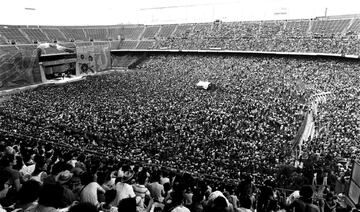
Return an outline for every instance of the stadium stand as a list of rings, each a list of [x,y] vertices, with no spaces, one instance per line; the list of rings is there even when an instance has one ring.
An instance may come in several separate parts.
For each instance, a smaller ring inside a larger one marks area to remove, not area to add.
[[[313,23],[311,30],[312,33],[317,34],[339,34],[343,32],[348,26],[350,22],[350,19],[344,19],[342,20],[314,20]]]
[[[144,29],[143,25],[138,27],[122,27],[120,30],[121,35],[127,40],[139,40],[139,38]]]
[[[211,26],[213,25],[209,24],[195,24],[193,32],[193,35],[197,36],[201,36],[205,33],[211,30]]]
[[[108,38],[108,32],[107,28],[84,28],[85,34],[86,32],[86,37],[95,41],[106,41]]]
[[[86,38],[86,37],[82,28],[78,28],[62,27],[64,28],[60,28],[61,32],[65,35],[65,37],[69,39],[68,41],[74,40],[75,41],[86,41],[90,39]]]
[[[261,30],[260,37],[265,37],[269,38],[273,37],[277,37],[281,36],[281,35],[284,30],[285,23],[282,21],[265,21],[261,23]]]
[[[226,22],[216,21],[212,23],[183,24],[177,25],[153,25],[149,26],[137,25],[95,26],[44,26],[39,28],[35,27],[13,26],[0,28],[0,34],[3,39],[0,38],[1,44],[7,44],[17,40],[17,44],[26,43],[31,43],[35,40],[43,42],[44,41],[87,41],[90,39],[97,41],[118,40],[135,41],[133,42],[123,43],[121,48],[136,48],[138,42],[140,48],[173,49],[213,49],[258,51],[303,52],[330,53],[359,55],[358,48],[359,40],[356,36],[357,31],[359,31],[360,22],[358,18],[332,19],[322,19],[310,20],[306,19],[286,21],[288,20],[270,21],[240,22]],[[155,44],[148,42],[144,42],[140,43],[141,40],[156,40]]]
[[[348,32],[353,33],[359,33],[360,31],[360,19],[355,19],[351,26],[349,27]]]
[[[293,37],[306,36],[307,31],[309,27],[309,20],[298,20],[296,21],[286,21],[284,35],[288,37]]]
[[[6,38],[7,38],[7,40],[16,42],[18,44],[26,44],[31,43],[26,37],[26,36],[18,30],[20,29],[13,26],[12,27],[6,26],[0,26],[0,34]]]
[[[110,45],[111,45],[111,49],[113,50],[118,49],[120,49],[120,45],[121,41],[109,41]]]
[[[49,38],[38,28],[20,28],[20,30],[24,32],[33,43],[38,42],[48,42],[49,40]]]
[[[138,43],[138,41],[130,41],[124,40],[126,41],[121,41],[119,47],[121,49],[135,49]]]
[[[155,43],[155,41],[140,41],[136,48],[137,49],[152,49],[154,47]]]
[[[114,40],[119,40],[122,38],[120,38],[122,34],[121,32],[121,28],[119,27],[112,27],[108,28],[109,35],[108,38]]]
[[[138,53],[127,54],[114,58],[113,67],[123,67],[136,66],[135,70],[90,76],[83,80],[61,86],[45,86],[8,95],[11,101],[0,100],[0,193],[7,192],[7,185],[11,187],[9,194],[0,196],[1,206],[10,211],[32,211],[28,206],[38,209],[47,208],[52,212],[60,208],[65,212],[74,210],[78,207],[93,207],[94,211],[125,211],[122,207],[123,201],[117,198],[123,191],[120,187],[127,185],[134,211],[151,211],[152,207],[161,206],[157,211],[199,211],[193,208],[205,207],[203,211],[285,211],[294,206],[290,194],[295,190],[300,190],[301,199],[307,197],[313,202],[312,208],[318,211],[358,211],[345,203],[343,196],[348,191],[352,165],[360,159],[359,71],[358,60],[319,57],[285,56],[211,54],[199,53],[154,53],[147,57]],[[84,46],[111,43],[112,48],[133,49],[171,48],[176,49],[202,49],[215,48],[236,50],[360,54],[360,44],[357,32],[359,25],[358,20],[310,20],[249,22],[222,22],[188,25],[109,27],[102,26],[60,27],[68,39],[77,41],[60,44],[67,47]],[[297,158],[292,154],[296,132],[310,114],[315,116],[312,124],[316,126],[309,139],[300,144],[303,153]],[[0,52],[34,52],[37,46],[33,44],[0,45]],[[11,27],[32,40],[41,36],[30,30],[21,30],[24,26]],[[208,78],[214,86],[207,90],[195,88],[195,83]],[[126,40],[109,42],[104,41],[88,42],[92,35],[106,40],[110,37],[116,39],[118,35]],[[316,101],[310,98],[325,91],[332,94],[328,97],[320,96]],[[144,204],[136,189],[144,191],[148,204]],[[62,34],[57,27],[49,27],[56,37]],[[0,59],[6,63],[11,54],[2,54]],[[167,188],[155,197],[154,188]],[[22,197],[33,197],[32,201],[22,204]],[[100,192],[96,195],[89,191],[93,185]],[[328,210],[328,203],[334,204],[334,210]],[[93,195],[91,203],[86,197]],[[49,200],[53,205],[43,203]],[[14,71],[22,71],[15,66]],[[107,201],[112,194],[113,200]],[[3,82],[0,76],[0,88]],[[156,41],[152,38],[162,38]]]
[[[157,33],[157,37],[162,38],[167,38],[171,36],[174,31],[176,27],[176,25],[165,25],[161,26],[161,28],[158,34]]]
[[[160,28],[160,26],[146,26],[144,33],[142,35],[142,39],[155,39],[155,35],[156,35]]]
[[[0,34],[0,45],[5,45],[9,44],[6,39],[5,37]]]
[[[63,33],[57,28],[42,28],[42,30],[47,36],[50,40],[51,41],[61,41],[59,42],[64,41],[62,42],[67,41],[69,40],[69,39],[65,37]]]
[[[244,22],[240,23],[236,23],[235,25],[235,29],[236,29],[239,34],[240,32],[241,37],[255,37],[259,34],[260,26],[261,22]]]
[[[181,37],[190,32],[191,32],[192,28],[192,25],[188,24],[186,25],[178,25],[176,28],[174,33],[173,34],[174,37]]]

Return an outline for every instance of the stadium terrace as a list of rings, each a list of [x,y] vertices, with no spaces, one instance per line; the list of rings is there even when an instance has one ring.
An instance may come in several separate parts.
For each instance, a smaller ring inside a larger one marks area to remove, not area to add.
[[[249,22],[222,22],[163,25],[56,26],[0,26],[0,211],[137,211],[190,212],[235,211],[293,211],[350,212],[359,210],[360,182],[359,174],[360,106],[359,44],[360,18],[347,16],[326,18]]]

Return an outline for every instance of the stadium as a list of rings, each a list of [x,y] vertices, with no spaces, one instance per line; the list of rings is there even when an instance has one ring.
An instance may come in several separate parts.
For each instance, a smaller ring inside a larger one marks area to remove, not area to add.
[[[296,14],[290,4],[277,0],[278,6],[248,6],[255,9],[248,12],[242,1],[197,1],[181,3],[155,1],[153,5],[144,2],[138,13],[133,14],[130,6],[122,5],[124,10],[123,23],[112,23],[113,12],[100,23],[100,16],[66,22],[52,17],[52,10],[43,11],[39,5],[21,4],[30,15],[23,15],[23,20],[1,19],[0,31],[0,211],[157,211],[172,212],[245,211],[249,212],[288,211],[350,212],[360,210],[360,118],[359,114],[360,98],[360,15],[352,10],[340,11],[336,14],[309,13],[299,9]],[[242,5],[242,15],[228,8]],[[104,5],[93,8],[93,12],[102,11]],[[92,9],[72,5],[78,9]]]

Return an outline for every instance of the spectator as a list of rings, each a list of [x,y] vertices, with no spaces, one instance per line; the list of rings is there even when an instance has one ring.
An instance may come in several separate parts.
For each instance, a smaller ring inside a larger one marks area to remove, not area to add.
[[[183,192],[174,192],[170,195],[172,196],[172,200],[171,204],[165,205],[164,210],[164,212],[190,212],[190,210],[186,207],[183,205],[184,201],[184,197],[182,193]]]
[[[92,204],[97,207],[98,207],[100,203],[98,201],[98,196],[97,194],[98,192],[105,193],[105,190],[96,182],[97,180],[97,174],[95,173],[86,172],[81,175],[81,182],[83,186],[83,187],[80,192],[80,202],[83,203],[87,202]]]
[[[47,176],[46,169],[47,169],[47,165],[45,160],[46,159],[42,157],[38,157],[36,161],[35,169],[34,170],[31,175],[31,177],[30,179],[37,181],[41,184],[42,184],[44,180]]]
[[[111,190],[107,190],[105,193],[105,202],[100,204],[100,210],[106,212],[117,212],[118,210],[119,209],[111,204],[114,200],[116,196],[116,190],[112,189]]]
[[[312,190],[311,186],[303,186],[300,190],[300,198],[295,200],[294,202],[289,205],[289,208],[294,208],[294,212],[302,211],[309,212],[319,212],[320,210],[317,205],[312,204],[313,188]]]
[[[147,184],[147,188],[149,189],[151,196],[154,200],[154,201],[163,202],[164,197],[163,197],[165,193],[164,188],[164,186],[160,184],[160,175],[157,173],[156,173],[150,178],[152,179],[150,183]]]
[[[148,173],[144,170],[138,174],[137,183],[133,185],[133,189],[136,196],[137,212],[141,212],[145,210],[147,207],[147,203],[149,202],[150,198],[150,193],[148,189],[145,185],[147,182],[147,175]]]
[[[121,199],[118,206],[118,211],[129,212],[136,212],[136,202],[135,198],[127,197],[122,199]]]
[[[119,205],[120,201],[123,199],[130,198],[134,198],[135,201],[135,195],[133,188],[130,184],[127,183],[133,178],[134,174],[135,173],[131,170],[128,170],[127,172],[126,170],[121,178],[121,181],[117,183],[115,187],[116,189],[116,197],[114,201],[114,205]],[[127,202],[129,201],[124,201]],[[126,205],[125,202],[124,204]],[[136,206],[136,203],[135,204]]]
[[[28,181],[23,183],[23,184],[17,196],[17,201],[14,207],[19,210],[22,211],[27,211],[31,210],[36,207],[38,206],[37,201],[39,197],[41,188],[41,183],[35,180],[30,180]]]
[[[11,187],[10,181],[11,177],[11,176],[8,172],[1,170],[0,171],[0,202],[6,197],[7,193]],[[2,208],[1,203],[0,205],[0,212],[6,212],[6,210]]]
[[[56,182],[61,185],[63,189],[63,193],[62,200],[64,205],[67,206],[71,205],[73,202],[77,200],[75,195],[72,190],[72,188],[73,188],[71,184],[73,182],[71,181],[73,174],[69,172],[71,171],[66,170],[61,172],[57,175]]]
[[[60,185],[54,184],[44,184],[40,192],[38,201],[38,205],[30,210],[30,212],[38,212],[38,211],[42,212],[46,212],[57,211],[58,209],[67,207],[63,205],[61,201],[63,193],[63,189]]]
[[[5,156],[1,158],[0,165],[2,168],[3,166],[3,170],[7,172],[11,175],[11,184],[16,191],[19,191],[21,187],[20,179],[20,175],[18,171],[12,168],[16,163],[15,155],[13,154],[6,154]]]

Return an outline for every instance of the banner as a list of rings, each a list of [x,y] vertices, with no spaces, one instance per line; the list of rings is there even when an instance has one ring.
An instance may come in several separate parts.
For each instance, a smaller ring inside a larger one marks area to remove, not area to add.
[[[4,46],[0,48],[0,89],[5,89],[19,87],[33,84],[41,82],[41,77],[39,63],[39,49],[36,48],[36,45],[25,45],[17,48],[14,46]]]
[[[107,69],[111,68],[111,60],[110,53],[111,47],[109,43],[102,43],[104,44],[100,44],[94,45],[95,55],[95,69],[98,71],[103,71]]]
[[[320,92],[322,93],[318,93],[313,95],[308,99],[312,102],[315,101],[321,103],[323,103],[327,101],[327,98],[332,97],[335,95],[331,92]]]
[[[107,69],[111,68],[111,60],[110,55],[111,45],[108,43],[99,43],[97,44],[93,43],[92,45],[80,46],[76,46],[77,58],[77,65],[80,74],[83,73],[94,73],[103,71]]]

